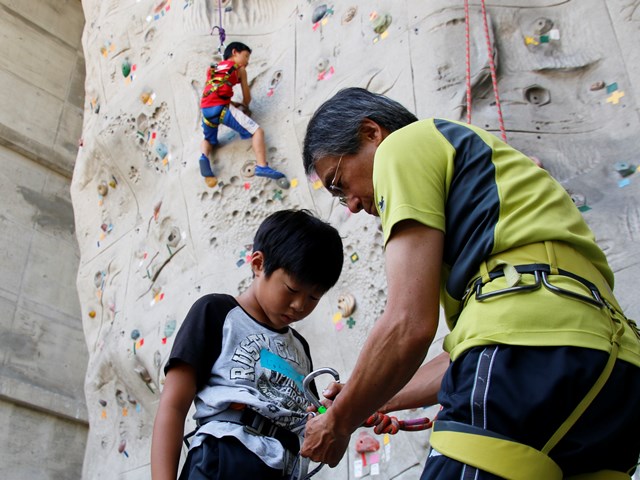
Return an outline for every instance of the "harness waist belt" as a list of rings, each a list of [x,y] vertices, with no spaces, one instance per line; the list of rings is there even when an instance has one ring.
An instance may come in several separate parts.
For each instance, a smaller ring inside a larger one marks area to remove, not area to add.
[[[298,435],[285,428],[279,426],[266,417],[251,409],[246,407],[241,410],[235,410],[229,409],[219,413],[202,419],[198,419],[197,423],[199,427],[211,421],[220,421],[243,425],[243,429],[247,432],[254,435],[272,437],[279,441],[283,447],[295,455],[299,454],[300,446]]]

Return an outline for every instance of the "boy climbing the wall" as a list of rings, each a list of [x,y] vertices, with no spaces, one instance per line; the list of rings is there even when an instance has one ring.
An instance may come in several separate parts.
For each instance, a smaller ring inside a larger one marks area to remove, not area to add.
[[[307,416],[302,380],[313,369],[308,342],[290,325],[310,315],[325,292],[336,283],[343,265],[343,245],[337,230],[304,210],[282,210],[274,213],[265,219],[255,235],[250,263],[254,278],[248,289],[236,297],[224,294],[209,294],[198,299],[190,309],[177,335],[165,369],[166,377],[154,426],[151,451],[152,476],[154,480],[176,479],[186,416],[194,400],[197,429],[179,479],[212,478],[221,480],[254,479],[268,480],[288,478],[299,459],[300,438]]]
[[[218,145],[218,128],[221,123],[239,133],[242,139],[252,138],[252,146],[257,162],[255,170],[255,175],[276,179],[283,178],[284,174],[271,168],[267,163],[264,130],[254,121],[248,115],[251,96],[246,70],[252,51],[248,46],[240,42],[232,42],[225,49],[223,56],[224,60],[210,67],[207,72],[207,78],[201,100],[204,139],[201,144],[201,156],[199,160],[200,170],[207,186],[213,187],[217,184],[217,180],[211,168],[209,157],[214,147]],[[233,85],[241,84],[243,103],[232,102],[233,93]]]

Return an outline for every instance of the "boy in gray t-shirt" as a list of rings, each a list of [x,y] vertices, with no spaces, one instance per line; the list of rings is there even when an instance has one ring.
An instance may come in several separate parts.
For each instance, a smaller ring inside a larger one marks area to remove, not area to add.
[[[283,210],[270,215],[260,226],[255,236],[250,263],[254,277],[248,289],[236,297],[224,294],[207,294],[194,303],[179,330],[165,368],[166,378],[154,426],[151,455],[153,480],[176,479],[186,416],[193,401],[198,428],[179,478],[254,479],[283,479],[291,472],[291,461],[299,453],[299,437],[305,424],[307,403],[301,380],[313,369],[308,342],[289,325],[310,315],[322,296],[337,282],[343,265],[342,242],[337,230],[304,210]]]

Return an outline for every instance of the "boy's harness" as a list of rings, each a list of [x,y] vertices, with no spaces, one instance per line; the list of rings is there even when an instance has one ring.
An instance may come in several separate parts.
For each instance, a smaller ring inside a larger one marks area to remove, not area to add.
[[[211,421],[218,421],[232,423],[242,425],[244,431],[253,435],[270,437],[274,438],[280,442],[284,448],[294,455],[297,455],[300,449],[300,444],[298,435],[287,429],[279,426],[266,417],[245,406],[241,409],[237,409],[231,408],[216,414],[197,420],[197,426],[198,428]],[[197,429],[184,438],[186,444],[189,437],[195,434]]]
[[[600,375],[589,391],[541,450],[514,441],[502,435],[477,427],[453,421],[434,421],[430,442],[436,451],[450,458],[501,477],[516,480],[560,480],[565,478],[559,466],[549,457],[549,453],[572,427],[589,406],[608,380],[618,356],[625,321],[637,332],[636,324],[625,317],[602,276],[594,272],[572,248],[558,242],[542,242],[521,247],[496,255],[481,264],[479,276],[472,280],[463,300],[465,306],[473,296],[478,303],[502,295],[529,292],[544,287],[554,293],[582,301],[597,308],[607,309],[612,323],[608,361]],[[532,274],[535,282],[520,285],[515,280],[511,286],[498,290],[483,292],[483,287],[496,278],[511,275],[517,280],[519,274]],[[616,471],[603,471],[569,477],[573,480],[630,480],[629,474]],[[554,286],[549,279],[549,275],[564,275],[577,281],[591,293],[585,294]],[[527,264],[519,264],[523,258],[535,261]],[[537,263],[544,258],[550,263]]]
[[[210,86],[209,90],[204,90],[202,97],[205,98],[209,95],[217,91],[221,86],[226,85],[232,87],[234,85],[228,80],[231,76],[238,68],[238,64],[234,63],[224,75],[216,75],[216,70],[219,64],[214,64],[210,66],[210,79],[205,83],[205,87]],[[223,96],[218,94],[219,97],[224,100],[229,100],[233,97],[229,96]]]
[[[229,109],[228,105],[227,107],[226,105],[220,112],[219,116],[215,119],[208,119],[203,115],[202,119],[204,123],[208,126],[212,128],[217,128],[221,122],[222,124],[224,119]]]

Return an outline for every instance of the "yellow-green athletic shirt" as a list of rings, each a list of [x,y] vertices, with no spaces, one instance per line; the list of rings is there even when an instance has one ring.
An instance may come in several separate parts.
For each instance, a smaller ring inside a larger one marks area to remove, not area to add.
[[[413,123],[389,135],[380,145],[375,155],[373,175],[374,193],[386,244],[396,224],[409,218],[445,233],[441,279],[441,299],[451,332],[444,346],[454,356],[472,346],[496,343],[527,345],[571,345],[608,350],[611,330],[610,322],[593,319],[602,315],[597,308],[577,300],[570,300],[542,288],[535,292],[506,295],[494,301],[477,302],[461,314],[462,301],[470,281],[477,277],[481,262],[514,248],[545,241],[560,242],[569,246],[587,260],[612,301],[613,274],[589,227],[563,187],[545,171],[524,155],[484,130],[458,122],[441,119],[428,119]],[[640,351],[636,337],[627,328],[625,345],[634,352],[634,363],[640,364]],[[483,318],[468,318],[467,311]],[[547,263],[541,258],[529,263]],[[628,352],[620,355],[629,359]]]

